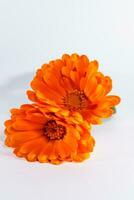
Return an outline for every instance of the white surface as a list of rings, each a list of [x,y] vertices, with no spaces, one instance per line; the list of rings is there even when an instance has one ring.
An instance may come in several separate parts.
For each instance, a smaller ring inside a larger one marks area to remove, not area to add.
[[[0,134],[0,199],[5,200],[20,200],[29,199],[36,200],[40,199],[53,200],[51,199],[78,200],[84,199],[103,200],[134,200],[134,119],[133,115],[134,111],[134,91],[133,87],[134,73],[134,14],[133,10],[134,6],[134,1],[128,0],[55,0],[11,0],[0,0]],[[11,150],[3,146],[4,135],[3,132],[3,121],[9,117],[9,109],[27,101],[25,94],[25,90],[29,87],[29,83],[36,69],[43,63],[60,56],[65,52],[69,53],[76,52],[86,54],[92,59],[97,58],[100,63],[100,68],[105,74],[109,74],[113,79],[114,87],[114,91],[122,97],[122,102],[118,108],[118,114],[109,121],[107,121],[101,126],[93,128],[92,133],[96,140],[96,145],[93,153],[90,159],[80,164],[66,163],[59,166],[54,166],[49,164],[29,163],[21,159],[16,158],[11,152]]]

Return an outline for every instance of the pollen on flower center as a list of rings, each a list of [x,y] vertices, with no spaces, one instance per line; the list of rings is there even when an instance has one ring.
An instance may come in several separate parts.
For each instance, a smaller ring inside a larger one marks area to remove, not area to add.
[[[48,139],[53,140],[58,140],[63,138],[66,133],[66,129],[65,126],[64,126],[60,124],[56,124],[58,123],[54,120],[50,120],[45,124],[44,131],[44,135],[48,137]]]
[[[88,103],[87,98],[85,95],[83,91],[75,90],[71,91],[73,92],[67,93],[67,94],[63,99],[63,105],[69,109],[70,110],[74,111],[81,110],[86,107],[87,107],[87,101]]]

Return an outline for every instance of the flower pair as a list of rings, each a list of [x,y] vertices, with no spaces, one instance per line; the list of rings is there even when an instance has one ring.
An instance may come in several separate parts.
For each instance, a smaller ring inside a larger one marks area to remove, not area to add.
[[[58,164],[64,161],[82,161],[88,157],[93,149],[95,142],[90,133],[91,124],[100,124],[102,119],[110,117],[114,112],[114,107],[120,102],[120,98],[118,96],[108,95],[112,88],[112,81],[109,76],[105,76],[100,72],[98,70],[98,61],[91,61],[84,55],[80,56],[76,54],[69,55],[65,54],[61,59],[54,60],[42,66],[37,72],[31,83],[32,90],[27,92],[28,98],[34,103],[22,105],[19,109],[11,109],[11,119],[5,122],[6,129],[5,130],[6,137],[5,144],[10,147],[14,147],[14,153],[20,157],[24,157],[29,161],[50,162],[56,164]]]

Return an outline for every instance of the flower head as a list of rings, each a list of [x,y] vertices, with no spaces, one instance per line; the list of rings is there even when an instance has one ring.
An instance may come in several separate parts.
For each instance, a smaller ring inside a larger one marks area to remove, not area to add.
[[[19,157],[25,157],[29,161],[49,162],[54,164],[58,164],[64,161],[82,161],[88,157],[90,153],[93,149],[95,142],[93,138],[90,134],[88,129],[85,126],[72,122],[72,120],[68,118],[63,118],[57,114],[53,112],[51,112],[48,108],[42,107],[36,104],[24,104],[18,109],[11,109],[11,118],[5,122],[5,127],[6,127],[5,131],[6,137],[5,144],[10,147],[14,148],[14,153]]]
[[[96,124],[100,123],[102,118],[107,118],[111,116],[114,112],[113,107],[117,105],[120,101],[120,97],[112,95],[108,95],[112,88],[112,81],[109,76],[105,76],[100,72],[98,70],[98,62],[95,60],[91,61],[84,55],[80,56],[76,54],[69,55],[65,54],[61,59],[51,61],[49,64],[45,64],[37,71],[36,75],[32,81],[31,84],[33,91],[27,91],[27,94],[30,100],[39,104],[46,105],[44,106],[50,107],[53,112],[57,112],[68,115],[78,116],[78,112],[82,117],[82,118],[90,123]]]

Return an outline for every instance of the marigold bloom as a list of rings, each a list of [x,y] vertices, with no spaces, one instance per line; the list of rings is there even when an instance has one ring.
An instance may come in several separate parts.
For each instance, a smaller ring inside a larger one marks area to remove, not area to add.
[[[35,104],[24,104],[18,109],[11,109],[11,118],[5,122],[6,129],[5,130],[6,137],[5,144],[10,147],[14,148],[14,153],[19,157],[25,157],[29,161],[49,162],[54,164],[58,164],[64,161],[82,161],[87,158],[92,151],[94,146],[95,142],[93,138],[90,134],[88,129],[85,126],[73,123],[67,118],[62,118],[46,109],[45,107],[41,107]]]
[[[76,54],[69,55],[65,54],[61,59],[51,61],[49,64],[45,64],[37,71],[36,75],[32,81],[31,84],[33,91],[27,91],[27,94],[30,100],[39,104],[47,104],[48,108],[49,106],[53,112],[59,112],[69,115],[78,115],[75,113],[79,113],[82,116],[85,121],[86,119],[89,123],[96,124],[101,123],[101,119],[110,117],[114,113],[113,107],[120,103],[120,99],[118,96],[108,95],[112,88],[112,81],[109,76],[105,76],[100,72],[98,70],[98,62],[95,60],[91,61],[84,55],[80,56]]]

